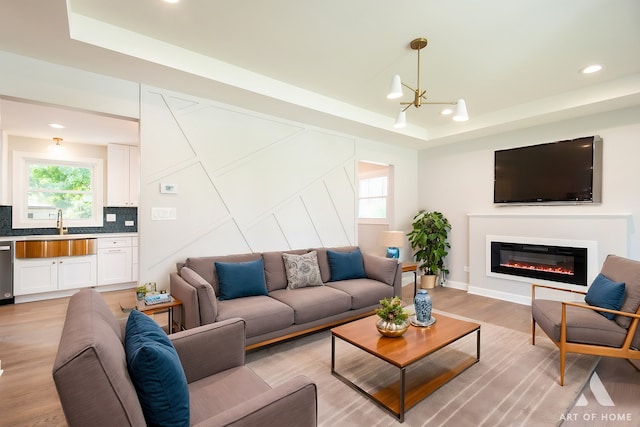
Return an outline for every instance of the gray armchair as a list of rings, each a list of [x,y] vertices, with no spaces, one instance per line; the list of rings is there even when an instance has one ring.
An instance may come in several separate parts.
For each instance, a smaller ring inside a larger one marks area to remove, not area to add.
[[[575,353],[640,360],[640,267],[640,261],[632,260],[617,256],[609,255],[602,266],[601,273],[611,281],[625,284],[624,296],[619,311],[579,302],[564,302],[537,298],[536,291],[544,288],[559,292],[568,292],[586,295],[587,293],[534,284],[532,288],[532,344],[535,344],[537,324],[560,350],[560,385],[564,384],[565,353]],[[602,314],[607,313],[611,319]]]
[[[199,426],[315,426],[317,422],[317,392],[315,384],[302,375],[272,389],[245,364],[245,322],[241,319],[230,319],[170,335],[169,337],[177,352],[186,376],[189,391],[191,424]],[[145,418],[134,386],[128,373],[124,344],[124,324],[115,318],[101,296],[94,289],[85,289],[74,295],[70,300],[58,352],[53,366],[53,376],[67,422],[71,426],[146,426]]]

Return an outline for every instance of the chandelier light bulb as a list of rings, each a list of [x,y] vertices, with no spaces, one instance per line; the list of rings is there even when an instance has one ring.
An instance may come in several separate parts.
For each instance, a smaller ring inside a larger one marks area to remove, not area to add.
[[[405,128],[407,123],[406,122],[406,111],[400,110],[394,124],[394,128]]]
[[[391,83],[390,90],[387,96],[388,99],[395,99],[399,98],[403,96],[402,85],[400,76],[396,74],[396,75],[393,76]]]
[[[456,121],[467,121],[469,118],[466,106],[465,100],[463,99],[459,99],[456,104],[456,109],[454,117],[453,115],[453,120]]]

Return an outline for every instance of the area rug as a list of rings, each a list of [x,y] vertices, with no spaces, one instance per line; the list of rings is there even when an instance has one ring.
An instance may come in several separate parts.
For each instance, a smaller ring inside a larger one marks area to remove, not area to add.
[[[247,353],[247,364],[273,387],[298,374],[306,375],[318,385],[318,425],[323,426],[427,426],[555,426],[560,424],[565,413],[570,410],[599,360],[597,357],[571,354],[567,356],[564,388],[559,385],[559,356],[557,348],[546,337],[539,337],[535,346],[531,345],[530,335],[488,323],[476,322],[481,324],[481,346],[480,361],[440,388],[408,411],[403,424],[372,402],[331,375],[331,338],[329,330]],[[397,369],[337,339],[336,352],[336,369],[367,391],[385,382],[397,378]],[[453,360],[465,355],[475,355],[476,335],[472,334],[427,357],[418,365],[411,367],[406,374],[409,379],[412,369],[441,369],[449,366]],[[448,316],[473,321],[453,314],[443,313]]]

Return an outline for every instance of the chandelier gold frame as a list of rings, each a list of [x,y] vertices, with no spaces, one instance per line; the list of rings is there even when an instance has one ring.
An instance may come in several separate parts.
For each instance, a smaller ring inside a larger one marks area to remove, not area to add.
[[[426,89],[422,90],[420,84],[420,66],[421,68],[420,51],[428,45],[428,40],[425,38],[416,38],[409,43],[410,48],[417,51],[418,58],[417,67],[417,88],[413,88],[402,81],[399,75],[394,75],[392,80],[390,92],[387,96],[388,99],[395,99],[403,96],[402,87],[403,86],[411,90],[414,98],[412,102],[400,102],[401,108],[394,126],[398,128],[406,126],[406,110],[412,106],[419,108],[423,105],[455,105],[456,109],[452,120],[459,121],[464,121],[468,120],[468,115],[464,98],[457,101],[441,102],[428,101],[426,94]]]

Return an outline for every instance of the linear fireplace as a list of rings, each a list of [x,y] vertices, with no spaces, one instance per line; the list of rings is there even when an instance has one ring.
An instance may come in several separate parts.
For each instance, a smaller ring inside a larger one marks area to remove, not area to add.
[[[491,241],[490,251],[491,253],[490,272],[572,284],[587,286],[587,247],[574,247],[556,246],[544,244],[537,244]]]

